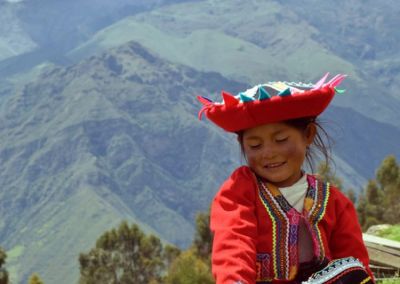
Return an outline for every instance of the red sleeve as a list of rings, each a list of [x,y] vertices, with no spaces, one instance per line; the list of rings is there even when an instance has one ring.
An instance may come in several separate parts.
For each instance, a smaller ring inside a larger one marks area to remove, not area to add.
[[[232,175],[222,186],[220,190],[217,194],[212,204],[210,225],[211,229],[214,233],[212,257],[212,270],[217,284],[224,283],[255,283],[256,277],[256,250],[257,228],[257,222],[255,206],[256,190],[256,184],[252,172],[246,167],[241,167],[235,171]]]
[[[329,245],[332,257],[335,259],[352,256],[359,259],[363,263],[371,277],[373,278],[373,275],[369,267],[369,258],[368,253],[362,238],[362,231],[358,221],[357,215],[353,203],[337,189],[332,190],[336,190],[339,197],[335,205],[337,208],[336,223],[331,235],[329,242]]]

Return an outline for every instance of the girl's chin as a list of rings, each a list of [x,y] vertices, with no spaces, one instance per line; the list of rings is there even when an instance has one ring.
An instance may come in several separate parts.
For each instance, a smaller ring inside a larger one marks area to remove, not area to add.
[[[281,174],[267,174],[264,172],[258,172],[257,175],[261,177],[263,180],[280,188],[284,187],[288,187],[294,184],[299,180],[294,177],[290,176]]]
[[[265,181],[275,185],[280,185],[280,187],[282,187],[281,184],[286,184],[287,182],[287,178],[271,175],[262,174],[262,173],[257,174]]]

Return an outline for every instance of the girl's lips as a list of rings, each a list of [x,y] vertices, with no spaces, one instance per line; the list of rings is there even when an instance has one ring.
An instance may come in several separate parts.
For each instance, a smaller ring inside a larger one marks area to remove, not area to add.
[[[276,168],[281,166],[285,164],[285,162],[281,162],[277,163],[270,163],[265,165],[264,168]]]

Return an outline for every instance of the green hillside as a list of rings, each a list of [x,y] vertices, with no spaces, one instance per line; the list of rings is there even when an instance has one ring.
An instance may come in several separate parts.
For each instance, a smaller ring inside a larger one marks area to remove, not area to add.
[[[274,38],[270,38],[271,44],[265,43],[261,45],[249,38],[249,33],[258,33],[261,39],[271,35],[261,33],[265,26],[270,24],[271,19],[284,12],[278,4],[268,3],[258,3],[256,8],[238,1],[238,9],[225,11],[233,4],[223,1],[210,3],[204,2],[186,3],[164,7],[151,12],[126,18],[97,33],[93,38],[83,45],[69,53],[70,58],[78,60],[134,39],[161,56],[171,61],[181,63],[203,71],[216,71],[226,76],[253,84],[276,78],[289,79],[314,78],[316,74],[323,74],[328,69],[334,73],[344,71],[356,79],[356,73],[353,66],[330,52],[311,38],[313,29],[305,24],[297,25],[290,22],[296,20],[295,15],[287,16],[289,22],[281,26],[274,24],[279,30],[274,31]],[[258,14],[254,15],[249,23],[246,16],[254,10],[258,10]],[[305,30],[309,33],[300,38],[293,36]],[[309,54],[313,54],[313,58],[309,61]],[[185,12],[189,10],[190,14]]]
[[[355,27],[353,42],[347,42],[348,35],[339,29],[349,26],[347,11],[341,11],[340,18],[342,22],[334,24],[333,16],[326,11],[332,10],[331,4],[321,4],[322,12],[333,26],[326,26],[311,13],[317,5],[304,2],[302,7],[271,1],[266,2],[254,1],[208,1],[183,3],[162,7],[126,18],[97,33],[92,39],[69,53],[68,57],[76,61],[131,40],[136,40],[163,58],[202,70],[218,72],[229,78],[251,84],[277,79],[314,81],[317,75],[328,71],[346,73],[349,77],[342,86],[349,91],[333,100],[334,105],[349,108],[369,118],[374,125],[371,129],[381,123],[393,125],[394,130],[384,126],[381,134],[396,137],[400,127],[400,113],[397,111],[400,105],[397,95],[389,93],[396,85],[387,86],[385,77],[375,74],[381,70],[389,71],[382,66],[397,66],[386,62],[393,51],[380,52],[378,57],[361,60],[358,53],[353,55],[345,50],[363,42],[367,36],[362,29],[365,17],[371,19],[387,5],[378,6],[367,15],[355,11],[353,22],[358,23]],[[345,145],[341,137],[342,133],[338,133],[338,158],[356,169],[356,173],[340,162],[338,166],[349,186],[360,188],[373,173],[382,159],[389,154],[399,155],[393,138],[365,135],[365,139],[349,139],[350,144],[364,142],[363,148]],[[332,121],[340,120],[346,133],[351,135],[355,126],[342,119],[344,115],[348,121],[352,121],[351,112],[345,112]],[[370,33],[375,37],[387,37],[378,33],[374,24],[374,30]],[[375,49],[382,44],[372,40],[369,44]],[[385,140],[392,146],[386,147],[375,142]],[[338,18],[339,9],[330,12]],[[369,161],[357,162],[368,156]],[[366,126],[358,123],[362,132]],[[369,153],[353,155],[357,151]],[[366,64],[375,68],[366,69]],[[330,37],[328,31],[334,33]],[[375,145],[381,145],[377,150]],[[332,36],[335,40],[329,41]],[[386,22],[380,24],[387,26]],[[386,20],[392,22],[392,18]]]
[[[190,243],[194,230],[194,218],[197,212],[206,210],[217,187],[239,161],[238,154],[231,153],[237,147],[229,147],[235,143],[207,124],[198,122],[196,115],[198,109],[194,94],[214,93],[220,85],[228,85],[239,90],[245,86],[226,79],[215,73],[200,73],[192,69],[162,61],[134,42],[67,68],[52,68],[41,74],[38,80],[21,87],[18,92],[3,102],[0,157],[1,177],[0,205],[2,218],[0,222],[0,242],[10,253],[8,264],[15,283],[24,280],[34,271],[38,272],[47,283],[72,283],[78,278],[78,254],[91,247],[98,236],[124,219],[136,223],[160,236],[166,241],[185,247]],[[222,157],[217,164],[211,162],[218,153]],[[227,145],[218,149],[212,145]]]
[[[383,68],[389,62],[393,62],[393,52],[388,52],[370,60],[362,60],[345,52],[350,48],[356,48],[350,44],[355,41],[361,43],[371,37],[380,37],[377,31],[370,35],[363,33],[366,24],[362,18],[372,19],[378,11],[385,12],[386,5],[379,6],[366,16],[361,12],[354,13],[350,10],[334,9],[335,14],[340,12],[342,17],[327,16],[333,27],[323,25],[323,19],[315,17],[311,9],[303,9],[294,4],[279,3],[274,1],[207,1],[181,3],[158,8],[126,18],[100,31],[86,43],[68,53],[68,57],[76,61],[133,39],[167,60],[187,65],[200,70],[218,72],[225,76],[251,85],[271,80],[313,81],[326,72],[348,74],[349,78],[345,85],[355,96],[343,96],[333,101],[336,105],[351,108],[378,121],[391,124],[398,128],[400,101],[397,95],[389,93],[397,89],[396,77],[398,73],[395,68]],[[349,43],[348,35],[340,31],[338,27],[353,28],[360,32],[353,34],[354,39]],[[323,4],[322,8],[333,10],[332,4]],[[349,16],[359,25],[353,26],[348,20]],[[311,3],[303,3],[304,7],[319,6]],[[369,44],[374,48],[378,49],[374,41]],[[335,25],[338,18],[343,21]]]

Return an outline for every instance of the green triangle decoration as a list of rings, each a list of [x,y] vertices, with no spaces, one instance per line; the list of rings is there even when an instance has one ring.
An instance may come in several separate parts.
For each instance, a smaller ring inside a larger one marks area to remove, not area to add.
[[[339,89],[336,87],[334,87],[336,93],[341,94],[345,93],[346,90],[344,89]]]
[[[278,96],[284,97],[285,96],[290,96],[291,94],[290,88],[288,88],[284,90],[279,93]]]
[[[260,86],[258,90],[259,92],[259,100],[263,100],[270,99],[271,97],[269,93],[261,86],[261,88]]]
[[[249,102],[254,101],[254,99],[245,95],[242,93],[238,94],[240,95],[240,100],[243,102]]]

